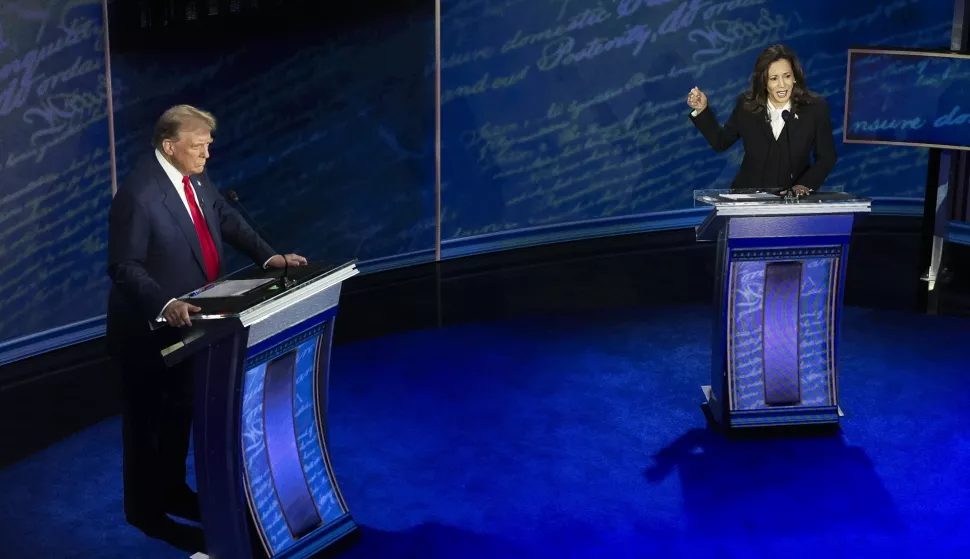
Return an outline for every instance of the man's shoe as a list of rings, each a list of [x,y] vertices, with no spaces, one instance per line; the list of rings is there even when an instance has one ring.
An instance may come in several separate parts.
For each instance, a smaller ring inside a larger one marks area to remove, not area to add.
[[[166,500],[165,513],[170,515],[197,523],[201,522],[201,517],[199,500],[198,495],[186,486],[184,488],[170,493]]]
[[[206,552],[203,529],[178,523],[165,515],[149,517],[128,517],[128,523],[141,531],[147,536],[168,543],[174,547],[188,553]]]

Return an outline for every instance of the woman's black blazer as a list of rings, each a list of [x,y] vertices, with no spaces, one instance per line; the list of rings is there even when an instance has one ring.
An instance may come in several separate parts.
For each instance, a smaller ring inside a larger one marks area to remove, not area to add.
[[[713,109],[709,106],[695,117],[690,116],[691,120],[714,150],[721,152],[726,151],[740,138],[743,143],[744,153],[742,163],[732,185],[732,190],[761,189],[785,189],[798,184],[816,190],[822,186],[837,161],[829,107],[823,96],[813,96],[799,104],[776,140],[767,116],[767,109],[752,113],[744,107],[743,95],[738,96],[734,110],[723,127],[719,125]],[[788,151],[789,137],[792,150]]]

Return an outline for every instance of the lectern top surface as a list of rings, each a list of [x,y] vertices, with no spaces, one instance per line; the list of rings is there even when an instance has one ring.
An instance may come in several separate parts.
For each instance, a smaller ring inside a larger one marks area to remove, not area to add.
[[[345,276],[341,272],[348,270],[355,272],[356,260],[338,265],[319,263],[311,263],[305,266],[283,269],[273,269],[265,270],[252,266],[243,269],[192,292],[179,297],[200,308],[200,312],[193,315],[193,319],[213,319],[237,317],[248,311],[271,304],[275,300],[288,296],[308,285],[330,276]],[[233,282],[233,288],[226,290],[226,296],[208,296],[228,282]],[[153,324],[155,328],[164,326],[164,320],[160,320]],[[245,289],[239,289],[234,286],[244,285]]]
[[[794,196],[763,190],[753,190],[706,189],[694,191],[694,198],[696,206],[745,206],[784,205],[809,203],[810,204],[831,204],[835,205],[869,203],[870,200],[837,190],[823,190],[803,196]]]

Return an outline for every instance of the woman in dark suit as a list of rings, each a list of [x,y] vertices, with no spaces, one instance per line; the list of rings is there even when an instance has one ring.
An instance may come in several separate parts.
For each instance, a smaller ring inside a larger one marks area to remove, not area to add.
[[[829,107],[824,97],[808,90],[804,72],[794,51],[783,45],[775,45],[766,49],[758,56],[752,73],[750,90],[739,95],[733,111],[724,126],[720,126],[704,92],[696,87],[689,92],[687,103],[693,110],[690,114],[691,120],[714,150],[720,152],[727,151],[739,138],[743,140],[744,154],[741,166],[732,185],[732,190],[763,190],[804,195],[821,187],[837,161]]]

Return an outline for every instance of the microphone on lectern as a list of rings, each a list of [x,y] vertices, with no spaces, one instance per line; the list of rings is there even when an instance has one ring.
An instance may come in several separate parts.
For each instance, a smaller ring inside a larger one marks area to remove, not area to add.
[[[257,222],[246,209],[240,200],[238,195],[235,190],[230,189],[225,192],[227,198],[243,213],[244,217],[249,224],[253,226],[266,243],[283,258],[284,264],[283,274],[280,283],[282,288],[289,288],[296,282],[288,278],[288,262],[284,254],[277,250],[277,245],[262,229]]]

